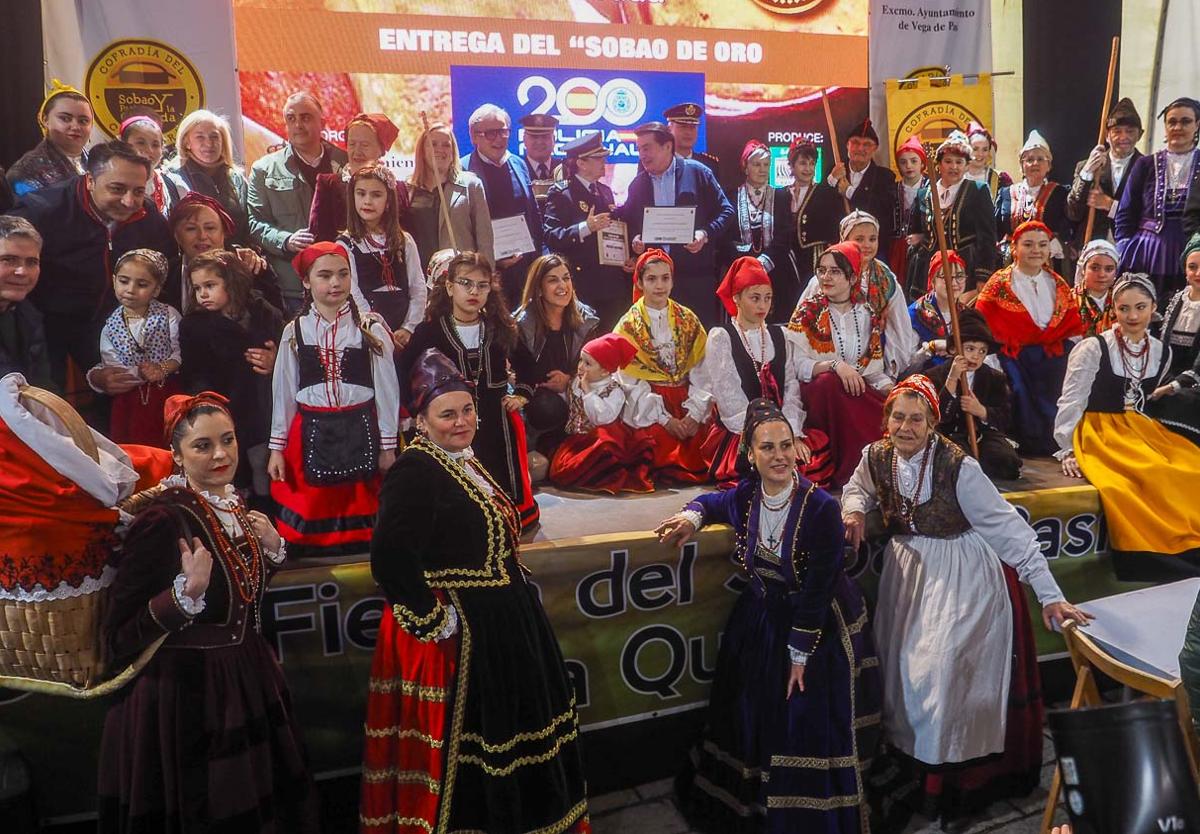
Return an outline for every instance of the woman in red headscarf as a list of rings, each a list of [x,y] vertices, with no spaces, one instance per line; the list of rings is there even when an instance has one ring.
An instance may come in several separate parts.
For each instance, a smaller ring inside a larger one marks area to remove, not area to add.
[[[669,255],[658,249],[647,249],[637,260],[634,271],[634,303],[613,329],[636,347],[634,358],[620,374],[629,391],[629,401],[623,417],[632,428],[644,430],[654,439],[654,475],[678,483],[701,483],[708,479],[708,462],[703,452],[710,401],[708,393],[690,384],[690,374],[703,359],[707,337],[704,327],[694,312],[672,300],[674,265]]]
[[[345,139],[348,161],[340,172],[317,175],[308,226],[316,241],[334,241],[339,233],[348,228],[348,207],[352,207],[352,195],[348,195],[348,183],[352,175],[367,166],[379,164],[398,137],[398,127],[383,113],[359,113],[352,118],[345,128]],[[410,202],[407,188],[403,182],[394,179],[397,213],[400,225],[406,225]]]
[[[647,434],[634,431],[620,419],[627,402],[626,391],[616,374],[633,360],[636,350],[632,342],[617,333],[608,333],[587,342],[581,350],[577,374],[568,389],[567,437],[556,449],[550,465],[549,478],[558,487],[616,494],[622,492],[651,492],[654,488],[650,475],[653,458],[653,439]]]
[[[879,438],[884,395],[896,381],[886,368],[883,345],[885,325],[881,311],[864,297],[859,279],[862,254],[856,243],[846,241],[827,248],[820,257],[816,274],[821,292],[798,306],[788,326],[794,334],[797,351],[796,365],[808,427],[823,431],[829,438],[833,470],[831,484],[841,487],[851,475],[863,447]]]
[[[987,479],[977,461],[935,431],[941,416],[937,386],[926,376],[912,375],[891,389],[885,404],[886,436],[865,448],[840,498],[847,539],[856,550],[863,541],[866,513],[880,509],[887,537],[874,624],[884,691],[882,726],[896,764],[881,792],[893,801],[883,803],[886,814],[898,816],[917,810],[943,819],[943,830],[965,830],[967,816],[1002,798],[1027,795],[1038,783],[1042,762],[1042,707],[1035,646],[1022,581],[1032,586],[1042,606],[1045,625],[1071,617],[1081,623],[1091,618],[1068,603],[1051,574],[1035,532]],[[890,819],[889,831],[903,829],[903,819]]]
[[[795,283],[796,279],[790,257],[791,224],[790,219],[791,193],[785,188],[777,188],[771,185],[771,156],[769,147],[755,138],[745,144],[741,157],[741,168],[745,179],[736,189],[728,192],[729,200],[736,210],[737,227],[727,244],[727,250],[723,262],[727,264],[742,256],[749,256],[758,259],[766,271],[777,280]]]
[[[922,371],[947,361],[949,340],[951,336],[951,313],[940,250],[934,253],[929,265],[926,293],[908,306],[910,322],[918,340],[918,348],[913,357],[913,367]],[[960,312],[964,305],[959,300],[965,288],[966,276],[966,264],[956,252],[949,251],[948,256],[956,302]]]
[[[102,629],[111,664],[120,669],[156,644],[159,648],[132,684],[120,689],[106,717],[101,745],[98,793],[101,832],[222,830],[243,832],[316,831],[318,823],[313,785],[283,672],[261,632],[263,598],[269,579],[287,557],[282,538],[265,515],[247,510],[231,485],[239,454],[234,425],[224,397],[208,391],[195,396],[175,395],[165,403],[164,423],[178,473],[167,477],[129,525]]]
[[[994,273],[979,293],[975,307],[984,317],[994,337],[1001,347],[999,357],[1014,394],[1014,430],[1022,455],[1049,455],[1059,450],[1053,435],[1058,400],[1062,392],[1067,366],[1067,355],[1073,341],[1083,335],[1083,324],[1071,286],[1048,266],[1052,231],[1040,221],[1028,221],[1017,227],[1012,236],[1014,263]]]
[[[747,406],[754,399],[766,398],[782,409],[793,429],[799,466],[808,478],[820,486],[828,483],[831,472],[827,437],[818,430],[806,430],[794,342],[788,341],[784,327],[766,322],[773,305],[773,283],[758,258],[740,257],[731,265],[716,293],[732,320],[709,331],[704,359],[692,373],[691,386],[706,393],[716,407],[716,418],[707,434],[704,450],[710,465],[710,475],[720,483],[735,482],[745,473],[737,467],[741,459],[738,453]]]

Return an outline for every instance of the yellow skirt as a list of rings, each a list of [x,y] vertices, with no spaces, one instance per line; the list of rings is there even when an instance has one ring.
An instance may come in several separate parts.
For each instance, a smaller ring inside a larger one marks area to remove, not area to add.
[[[1086,412],[1077,427],[1073,441],[1077,459],[1083,474],[1099,491],[1113,550],[1150,552],[1169,555],[1180,554],[1200,547],[1200,447],[1138,412],[1127,411],[1121,414]]]

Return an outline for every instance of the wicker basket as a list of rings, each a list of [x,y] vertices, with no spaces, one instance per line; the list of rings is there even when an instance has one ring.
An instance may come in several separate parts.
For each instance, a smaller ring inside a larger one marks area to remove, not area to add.
[[[87,698],[100,696],[120,687],[142,668],[161,642],[157,641],[129,668],[112,680],[104,681],[105,665],[101,628],[109,590],[102,588],[93,592],[67,598],[39,601],[0,599],[0,686]],[[99,451],[90,430],[70,405],[50,392],[24,385],[18,393],[23,403],[41,406],[29,409],[43,420],[57,420],[84,453],[99,462]]]

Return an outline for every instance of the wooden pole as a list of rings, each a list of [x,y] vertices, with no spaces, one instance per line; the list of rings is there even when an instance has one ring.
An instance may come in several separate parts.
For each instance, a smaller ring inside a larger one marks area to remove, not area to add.
[[[930,156],[927,165],[927,170],[937,246],[941,256],[942,273],[951,319],[952,336],[956,355],[962,355],[962,344],[952,270],[949,259],[938,187],[939,180],[934,156]],[[978,439],[973,415],[964,412],[969,445],[973,456],[979,460]],[[964,389],[969,385],[965,370],[959,384],[960,398]]]
[[[1113,36],[1106,85],[1106,90],[1101,109],[1097,146],[1103,144],[1106,139],[1108,114],[1113,90],[1118,57],[1120,40],[1119,36]],[[1092,239],[1096,208],[1089,206],[1082,244],[1085,245]],[[1099,180],[1098,176],[1093,179],[1092,189],[1099,189]]]
[[[434,171],[441,209],[442,217],[447,227],[452,249],[458,250],[457,244],[447,205],[442,179],[433,160],[431,149],[427,140],[425,150],[427,156],[426,163],[433,167]],[[422,110],[420,114],[424,132],[428,133],[430,126],[426,112]]]
[[[825,88],[822,88],[821,93],[825,116],[827,123],[827,128],[830,138],[832,149],[834,164],[837,166],[842,164],[836,131],[832,117],[828,97]],[[842,195],[845,210],[847,214],[852,210],[848,199]]]

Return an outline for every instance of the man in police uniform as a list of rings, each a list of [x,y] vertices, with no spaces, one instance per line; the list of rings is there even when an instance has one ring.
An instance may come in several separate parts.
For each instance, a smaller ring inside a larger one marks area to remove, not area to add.
[[[693,149],[697,140],[700,120],[704,113],[703,105],[689,102],[675,105],[664,112],[670,130],[675,139],[675,153],[685,159],[693,159],[709,168],[719,182],[719,158],[715,155]]]
[[[544,208],[547,190],[555,180],[555,168],[554,151],[558,118],[549,114],[529,114],[522,117],[519,122],[523,129],[524,156],[522,158],[528,170],[539,208]]]
[[[610,213],[615,204],[612,190],[599,180],[604,176],[607,153],[599,132],[589,132],[564,145],[564,180],[555,183],[550,187],[545,204],[543,228],[546,245],[551,251],[566,256],[572,267],[576,294],[582,302],[594,308],[604,331],[610,331],[630,305],[632,279],[621,267],[601,265],[596,234],[614,222]]]

